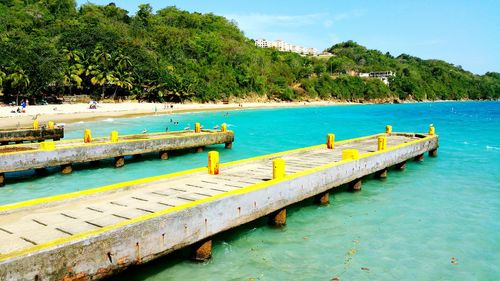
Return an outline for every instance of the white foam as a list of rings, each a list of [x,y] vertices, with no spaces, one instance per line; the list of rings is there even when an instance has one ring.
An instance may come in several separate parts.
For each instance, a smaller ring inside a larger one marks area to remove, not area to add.
[[[498,147],[497,147],[486,145],[486,149],[489,150],[500,150],[500,148]]]

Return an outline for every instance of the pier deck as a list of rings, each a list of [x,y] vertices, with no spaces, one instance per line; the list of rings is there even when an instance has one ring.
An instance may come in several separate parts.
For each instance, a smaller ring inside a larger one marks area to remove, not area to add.
[[[115,166],[120,167],[124,165],[124,156],[135,155],[154,152],[161,152],[160,157],[164,159],[168,158],[168,151],[192,148],[201,148],[208,145],[225,144],[229,148],[234,140],[234,131],[225,131],[203,130],[199,132],[189,131],[183,131],[120,136],[114,142],[107,138],[95,138],[86,144],[83,139],[64,140],[55,142],[23,144],[0,146],[0,186],[4,181],[4,173],[34,169],[39,169],[61,165],[63,173],[68,173],[72,171],[71,164],[101,160],[115,157]]]
[[[187,171],[128,182],[80,192],[38,199],[0,207],[0,280],[29,279],[33,280],[58,279],[65,278],[87,280],[104,277],[132,265],[145,262],[183,247],[207,239],[215,234],[272,213],[289,205],[325,192],[335,187],[358,180],[366,176],[438,149],[438,139],[436,135],[404,133],[387,134],[387,148],[377,152],[377,135],[334,143],[334,150],[321,145],[253,158],[220,165],[220,175],[209,175],[206,167]],[[276,157],[286,161],[286,174],[284,178],[273,179],[273,161]],[[355,149],[359,151],[359,159],[342,160],[342,150]]]

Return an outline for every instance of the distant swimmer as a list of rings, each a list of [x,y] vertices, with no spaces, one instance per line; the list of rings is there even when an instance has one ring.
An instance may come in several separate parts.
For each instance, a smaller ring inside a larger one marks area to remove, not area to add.
[[[166,126],[165,131],[168,132],[169,130],[168,126],[167,128]]]
[[[173,123],[173,119],[170,119],[170,123]]]
[[[143,129],[141,133],[144,134],[145,134],[149,131],[146,129],[147,128]]]

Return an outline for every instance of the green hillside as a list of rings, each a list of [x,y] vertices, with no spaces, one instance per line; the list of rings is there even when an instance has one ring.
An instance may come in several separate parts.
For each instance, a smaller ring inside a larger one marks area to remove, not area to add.
[[[234,98],[257,98],[283,100],[331,99],[357,101],[391,101],[395,99],[498,99],[500,95],[500,74],[494,72],[479,77],[442,61],[422,60],[405,54],[396,58],[349,42],[338,44],[328,50],[337,55],[326,60],[258,48],[233,23],[222,17],[211,14],[190,13],[170,7],[153,12],[149,5],[140,5],[137,13],[133,15],[111,3],[105,6],[86,4],[78,8],[74,0],[0,0],[0,83],[4,101],[8,102],[20,97],[26,97],[35,102],[50,96],[85,94],[97,98],[136,99],[152,101],[213,101]],[[388,87],[377,79],[364,79],[343,74],[348,70],[367,71],[391,70],[397,73]]]

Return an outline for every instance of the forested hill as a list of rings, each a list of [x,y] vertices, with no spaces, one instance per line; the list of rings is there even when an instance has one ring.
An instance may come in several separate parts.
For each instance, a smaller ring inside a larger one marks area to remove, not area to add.
[[[335,56],[328,58],[307,57],[273,50],[256,48],[253,41],[245,37],[235,24],[222,17],[211,14],[190,13],[170,7],[153,12],[150,5],[140,5],[137,13],[133,15],[111,3],[105,6],[86,4],[77,8],[74,0],[0,0],[0,98],[7,102],[24,96],[35,102],[53,95],[87,94],[97,98],[134,99],[154,101],[217,101],[233,98],[287,100],[329,99],[355,101],[378,101],[444,99],[500,99],[500,74],[494,73],[478,76],[442,61],[420,59],[406,55],[396,57],[373,50],[369,50],[351,41],[335,45],[329,49]],[[395,71],[396,75],[390,78],[389,87],[377,79],[352,76],[352,71],[364,72],[375,71]]]

